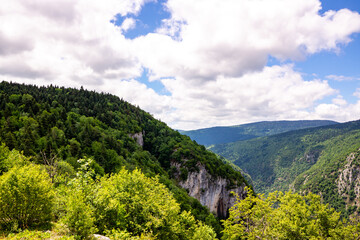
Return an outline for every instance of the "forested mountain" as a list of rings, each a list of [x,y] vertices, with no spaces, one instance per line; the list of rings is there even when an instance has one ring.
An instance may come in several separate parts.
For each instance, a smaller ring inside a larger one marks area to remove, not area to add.
[[[263,192],[267,193],[276,190],[287,190],[291,189],[302,192],[313,192],[321,195],[325,202],[341,211],[346,215],[354,213],[359,213],[360,193],[360,161],[359,157],[360,139],[360,121],[351,122],[307,129],[292,131],[276,135],[238,142],[216,145],[211,148],[212,151],[225,157],[241,168],[251,176],[253,181],[255,190],[259,192]]]
[[[227,160],[210,152],[190,139],[155,119],[151,115],[113,95],[53,86],[39,87],[2,82],[0,88],[0,239],[61,239],[65,240],[86,239],[105,239],[94,234],[106,235],[112,239],[147,239],[208,240],[220,238],[225,239],[341,239],[355,239],[360,237],[360,225],[355,221],[340,218],[340,214],[322,203],[319,196],[311,194],[303,196],[292,193],[272,192],[267,199],[254,193],[235,166],[226,164]],[[321,144],[332,136],[342,138],[336,140],[358,149],[356,144],[350,145],[358,135],[350,135],[352,130],[356,131],[358,122],[343,128],[324,129],[317,139],[310,140],[312,132],[302,136],[308,143],[311,153],[319,151],[330,154],[327,145],[339,155],[348,157],[336,183],[347,201],[358,201],[359,181],[348,176],[358,171],[358,152],[348,155],[331,147],[340,145],[335,140],[322,148],[316,144]],[[326,197],[332,183],[310,180],[297,178],[293,186],[306,189],[309,183],[320,183],[320,192]],[[311,173],[315,176],[327,174],[327,166]],[[355,192],[351,192],[349,181],[355,185]],[[214,215],[226,219],[221,222]],[[318,162],[324,161],[319,157]]]
[[[98,208],[105,207],[106,199],[112,199],[107,191],[98,198],[92,198],[93,190],[86,187],[87,185],[115,192],[122,188],[129,192],[135,185],[124,186],[128,179],[137,179],[144,182],[144,186],[134,190],[134,196],[148,190],[144,189],[148,185],[158,189],[165,185],[167,190],[162,190],[158,193],[172,201],[164,205],[178,209],[171,215],[172,223],[181,228],[181,221],[193,221],[187,228],[193,227],[192,233],[186,233],[189,238],[206,223],[219,234],[221,229],[219,222],[209,210],[221,217],[225,217],[227,209],[237,200],[229,192],[234,191],[241,196],[245,195],[244,188],[247,184],[241,174],[214,154],[206,150],[204,146],[198,145],[189,138],[171,129],[162,122],[155,119],[148,113],[110,94],[54,86],[40,87],[3,82],[0,85],[0,140],[2,144],[0,154],[0,174],[4,174],[4,180],[12,177],[15,172],[11,169],[16,168],[27,177],[27,172],[39,173],[40,169],[23,166],[23,161],[13,160],[19,158],[45,167],[57,189],[77,187],[71,200],[59,203],[62,207],[55,217],[71,222],[71,214],[76,214],[76,206],[82,206],[86,209],[92,209],[94,216],[83,216],[89,223],[88,231],[98,229],[102,234],[111,230],[109,224],[116,229],[136,234],[148,231],[161,239],[176,238],[183,239],[181,229],[174,230],[166,229],[165,223],[170,221],[161,211],[167,211],[165,207],[159,205],[157,210],[151,209],[145,210],[154,214],[154,219],[144,225],[150,228],[143,231],[136,222],[141,216],[136,219],[129,219],[129,225],[115,226],[113,216],[97,215]],[[0,216],[0,225],[12,228],[27,223],[22,220],[9,223],[7,219]],[[202,188],[196,189],[191,188],[192,177],[199,173],[203,174],[201,180]],[[117,211],[124,218],[131,216],[126,207],[122,210],[117,207],[110,211]],[[206,196],[215,196],[219,201],[208,200]],[[187,191],[179,186],[186,188],[190,195],[196,197],[198,200],[188,196]],[[153,197],[151,192],[156,190],[149,190],[149,199]],[[83,195],[84,202],[76,202]],[[92,179],[96,182],[83,185],[83,181],[91,183]],[[65,207],[64,202],[69,202],[70,206]],[[118,190],[111,189],[118,184]],[[166,231],[171,235],[161,235]],[[106,179],[109,173],[113,178]],[[141,173],[130,173],[135,170]],[[205,186],[212,186],[211,190]],[[51,192],[47,186],[46,191]],[[89,173],[92,177],[89,181]]]
[[[301,120],[297,121],[267,121],[224,127],[217,127],[207,128],[189,131],[181,131],[179,132],[188,136],[193,140],[202,145],[209,146],[215,144],[220,144],[252,139],[254,138],[273,135],[289,131],[314,127],[336,124],[337,123],[333,121],[323,120]]]

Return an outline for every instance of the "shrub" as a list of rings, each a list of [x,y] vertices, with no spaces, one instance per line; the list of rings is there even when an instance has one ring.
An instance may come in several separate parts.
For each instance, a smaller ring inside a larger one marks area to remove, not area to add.
[[[10,230],[16,230],[18,227],[24,229],[29,227],[46,226],[52,218],[52,211],[54,200],[54,194],[51,182],[47,173],[40,166],[34,165],[27,165],[22,167],[15,167],[0,177],[0,225],[3,229]]]
[[[73,191],[68,193],[66,210],[66,214],[62,220],[68,228],[72,234],[74,234],[82,239],[87,238],[96,231],[94,224],[95,219],[92,207],[86,203],[86,197],[81,189],[73,189]]]

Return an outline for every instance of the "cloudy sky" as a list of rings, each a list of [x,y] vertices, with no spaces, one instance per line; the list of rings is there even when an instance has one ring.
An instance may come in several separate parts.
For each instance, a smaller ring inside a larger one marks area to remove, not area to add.
[[[266,120],[329,119],[341,122],[360,119],[360,0],[160,0],[11,0],[0,4],[0,80],[42,85],[55,85],[88,89],[112,93],[144,109],[173,128],[187,130],[214,126],[231,125]]]

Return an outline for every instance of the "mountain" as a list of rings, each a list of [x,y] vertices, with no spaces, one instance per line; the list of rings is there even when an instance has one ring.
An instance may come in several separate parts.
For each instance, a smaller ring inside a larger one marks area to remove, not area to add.
[[[250,175],[253,181],[255,191],[266,193],[277,190],[293,190],[303,192],[311,192],[321,194],[325,202],[340,210],[346,215],[357,212],[360,205],[360,160],[359,156],[360,152],[360,121],[355,121],[351,122],[343,123],[319,127],[292,131],[275,135],[231,143],[215,145],[210,150],[228,159]]]
[[[182,210],[190,211],[196,218],[211,226],[219,233],[219,221],[215,220],[212,213],[221,218],[225,218],[229,209],[237,198],[229,193],[234,190],[242,199],[245,194],[244,188],[248,185],[241,173],[204,147],[194,142],[189,138],[170,128],[164,123],[155,119],[148,113],[113,95],[91,91],[52,86],[40,87],[4,82],[0,82],[0,141],[5,149],[20,151],[34,163],[50,166],[49,174],[56,183],[53,172],[61,166],[79,171],[84,167],[79,159],[92,159],[84,163],[92,169],[98,177],[117,174],[124,169],[131,171],[138,169],[148,177],[157,177],[158,181],[166,186],[179,204]],[[6,157],[0,156],[0,175],[7,171],[5,161]]]
[[[268,136],[285,132],[300,129],[336,124],[337,122],[325,120],[302,120],[298,121],[267,121],[224,127],[216,127],[200,129],[199,130],[183,131],[179,132],[188,136],[193,140],[202,145],[209,146],[215,144],[219,144],[247,140],[259,137]]]

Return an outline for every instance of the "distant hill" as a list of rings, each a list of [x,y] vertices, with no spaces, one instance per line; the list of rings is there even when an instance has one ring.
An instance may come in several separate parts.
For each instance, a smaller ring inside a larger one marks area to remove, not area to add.
[[[301,120],[299,121],[265,121],[252,123],[233,126],[223,127],[216,127],[200,129],[199,130],[183,131],[180,130],[179,132],[188,136],[193,140],[202,145],[209,146],[215,144],[229,143],[231,142],[247,140],[259,137],[268,136],[285,132],[300,129],[330,125],[338,123],[337,122],[326,120]]]
[[[251,176],[256,191],[267,193],[276,190],[287,190],[292,189],[296,191],[305,192],[309,191],[321,194],[325,202],[347,214],[351,214],[355,211],[359,212],[360,198],[360,121],[351,122],[293,131],[265,137],[231,143],[215,145],[210,150],[230,160]]]

